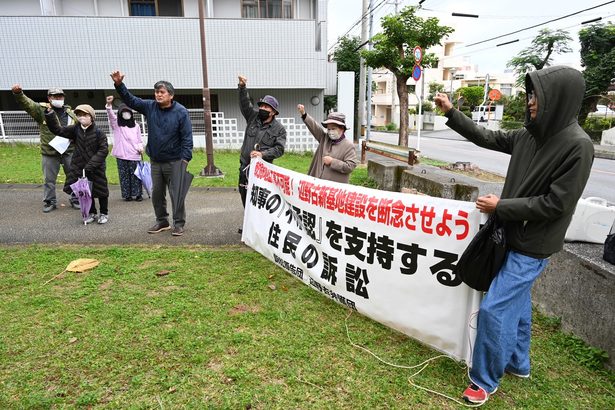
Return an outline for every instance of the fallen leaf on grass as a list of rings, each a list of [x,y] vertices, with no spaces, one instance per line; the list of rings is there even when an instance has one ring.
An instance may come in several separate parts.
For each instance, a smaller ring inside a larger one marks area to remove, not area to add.
[[[158,276],[160,277],[168,275],[172,272],[168,270],[163,270],[158,272],[157,271],[156,276]]]
[[[73,343],[77,342],[78,339],[75,337],[72,338],[68,340],[69,344],[73,344]]]
[[[177,388],[175,387],[171,387],[168,389],[168,393],[172,393],[176,392]]]
[[[274,274],[270,275],[269,274],[268,279],[272,279],[274,275],[272,275]]]
[[[77,272],[81,273],[94,268],[94,267],[98,266],[100,262],[95,259],[82,258],[71,261],[65,270],[71,272]]]
[[[267,286],[272,290],[276,290],[276,286],[274,284],[271,284]]]
[[[285,286],[281,286],[281,290],[285,291],[286,293],[288,290],[289,289]]]

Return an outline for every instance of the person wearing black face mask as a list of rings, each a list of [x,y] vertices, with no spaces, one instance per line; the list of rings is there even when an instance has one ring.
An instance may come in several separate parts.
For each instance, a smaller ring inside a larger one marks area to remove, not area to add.
[[[238,84],[240,108],[247,124],[240,156],[239,190],[243,206],[245,206],[247,191],[249,165],[252,157],[260,157],[264,160],[271,163],[284,154],[286,141],[286,130],[275,118],[279,113],[279,103],[275,97],[266,95],[258,101],[258,109],[253,107],[246,86],[247,78],[240,74]]]
[[[142,184],[140,179],[135,175],[135,171],[144,151],[144,148],[140,126],[135,122],[133,111],[127,105],[123,104],[118,106],[117,115],[113,110],[112,104],[114,100],[114,96],[107,96],[105,106],[109,122],[113,135],[113,148],[111,154],[116,158],[122,197],[125,201],[132,201],[133,197],[136,201],[142,201]]]

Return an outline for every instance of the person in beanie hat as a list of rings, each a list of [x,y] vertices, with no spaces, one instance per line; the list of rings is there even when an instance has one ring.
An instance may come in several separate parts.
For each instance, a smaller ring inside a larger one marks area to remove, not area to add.
[[[107,136],[95,125],[95,110],[89,105],[83,104],[77,106],[74,110],[78,121],[78,125],[61,126],[54,111],[49,107],[45,113],[45,118],[49,128],[53,133],[72,140],[75,145],[75,150],[71,164],[70,172],[64,186],[64,192],[69,193],[73,192],[70,185],[74,183],[82,176],[85,170],[85,175],[92,184],[91,194],[92,202],[89,212],[89,217],[84,222],[88,224],[96,221],[100,224],[106,224],[108,220],[108,199],[109,193],[106,172],[106,158],[108,154]],[[98,216],[94,199],[98,199],[100,210]]]
[[[75,144],[70,144],[64,153],[60,153],[48,143],[55,138],[45,122],[45,109],[50,106],[56,114],[62,126],[68,126],[78,121],[70,106],[64,104],[64,91],[57,87],[53,87],[48,90],[47,97],[48,101],[44,103],[37,103],[25,95],[20,84],[14,84],[11,89],[18,104],[39,124],[42,169],[44,181],[43,190],[43,212],[47,213],[57,208],[56,183],[61,166],[68,177]],[[71,194],[70,203],[73,208],[79,209],[79,203],[75,196]]]
[[[286,130],[275,118],[279,113],[279,103],[275,97],[267,95],[258,101],[258,110],[253,107],[246,87],[247,78],[240,75],[238,84],[240,108],[247,124],[241,151],[238,187],[244,209],[246,200],[248,180],[248,171],[251,158],[259,157],[270,163],[284,154],[286,141]]]
[[[139,162],[142,158],[143,146],[141,130],[138,123],[135,122],[133,110],[123,103],[118,107],[117,114],[112,110],[113,96],[107,96],[105,108],[107,112],[108,118],[113,134],[113,145],[112,154],[117,160],[120,185],[122,198],[126,201],[130,201],[134,198],[137,201],[142,201],[142,185],[141,181],[134,173]]]
[[[355,148],[353,143],[345,137],[346,126],[344,114],[337,112],[329,114],[326,120],[322,122],[322,126],[305,111],[304,105],[300,104],[297,107],[303,121],[310,132],[319,143],[319,145],[313,157],[308,173],[308,175],[318,178],[343,183],[348,183],[350,175],[357,165],[357,157]]]

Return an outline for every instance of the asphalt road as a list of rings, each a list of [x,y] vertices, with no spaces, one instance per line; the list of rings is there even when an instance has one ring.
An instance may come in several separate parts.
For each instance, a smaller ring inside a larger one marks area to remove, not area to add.
[[[453,163],[459,161],[474,163],[484,170],[496,173],[505,176],[509,161],[509,155],[481,148],[466,140],[455,132],[449,129],[440,131],[423,133],[420,140],[420,147],[421,155],[431,158]],[[602,197],[611,203],[615,203],[615,160],[595,158],[590,177],[582,196],[585,198],[590,197]],[[381,141],[396,144],[398,138],[396,134],[372,132],[371,137],[374,141]],[[410,147],[416,147],[417,141],[416,135],[410,135],[409,140]]]
[[[67,195],[58,190],[59,205],[57,209],[47,214],[42,212],[42,186],[28,185],[0,185],[0,244],[29,244],[33,243],[58,244],[119,244],[176,245],[196,244],[216,246],[234,244],[241,244],[241,236],[237,232],[243,221],[243,209],[238,192],[231,188],[191,188],[186,198],[186,233],[180,237],[172,237],[170,230],[157,234],[148,234],[147,230],[155,221],[153,207],[147,198],[142,202],[126,202],[122,200],[118,186],[110,185],[109,212],[109,221],[106,225],[90,224],[85,226],[82,221],[80,211],[70,208]],[[167,196],[170,212],[170,202]]]

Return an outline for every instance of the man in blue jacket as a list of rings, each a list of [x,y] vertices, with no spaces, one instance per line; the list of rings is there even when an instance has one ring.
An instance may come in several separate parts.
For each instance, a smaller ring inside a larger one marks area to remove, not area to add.
[[[167,187],[172,201],[173,225],[172,236],[183,236],[185,221],[185,197],[182,193],[182,181],[189,162],[192,158],[193,139],[191,122],[186,108],[173,100],[175,90],[171,83],[164,81],[158,81],[154,86],[154,91],[155,100],[146,100],[136,97],[129,92],[123,82],[124,74],[119,71],[113,71],[111,75],[117,92],[126,105],[144,115],[147,119],[148,131],[148,139],[146,151],[151,160],[153,189],[152,196],[152,202],[156,217],[156,222],[147,232],[153,234],[172,229],[168,220],[168,214],[166,206],[166,193]]]

